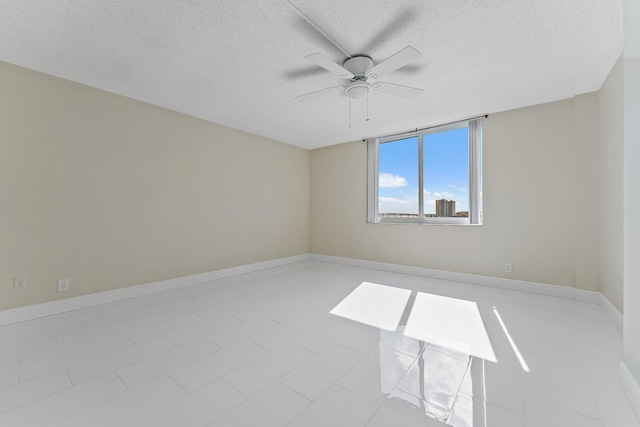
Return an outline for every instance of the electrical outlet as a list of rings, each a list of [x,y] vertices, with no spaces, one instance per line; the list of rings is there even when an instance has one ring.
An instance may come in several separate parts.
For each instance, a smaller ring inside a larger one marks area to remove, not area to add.
[[[22,277],[20,278],[14,278],[14,290],[17,291],[26,289],[26,278]]]
[[[507,263],[506,262],[504,271],[507,273],[512,273],[512,265],[511,263]]]
[[[288,252],[288,248],[287,246],[283,246],[282,252],[284,253],[282,254],[287,254]]]
[[[58,284],[57,291],[59,292],[68,291],[69,289],[69,279],[60,279],[58,280]]]

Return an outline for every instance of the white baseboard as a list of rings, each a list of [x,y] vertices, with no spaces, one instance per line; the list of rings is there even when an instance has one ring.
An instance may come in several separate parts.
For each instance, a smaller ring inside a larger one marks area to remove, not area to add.
[[[139,296],[152,294],[170,289],[174,289],[196,284],[248,273],[302,261],[309,260],[309,254],[300,255],[266,261],[177,278],[139,285],[88,295],[12,309],[0,311],[0,326],[67,312]]]
[[[623,331],[623,315],[602,293],[594,291],[590,291],[575,289],[575,300],[599,304],[611,320],[613,321],[620,331]]]
[[[575,300],[578,301],[591,303],[600,304],[602,295],[600,292],[577,289],[575,291]]]
[[[521,291],[574,299],[575,288],[554,285],[510,279],[464,273],[409,266],[348,258],[339,257],[315,254],[311,254],[309,259],[317,261],[333,263],[386,271],[452,281],[479,285]]]
[[[417,267],[347,258],[315,254],[310,254],[310,260],[332,263],[412,275],[492,287],[574,299],[580,301],[600,304],[605,312],[622,332],[623,326],[623,316],[603,294],[593,291],[579,290],[574,288],[533,282],[487,276]]]
[[[607,314],[613,321],[616,325],[620,331],[623,331],[623,314],[602,294],[600,294],[600,299],[599,303],[604,310]]]
[[[624,362],[625,361],[620,361],[619,377],[620,383],[627,396],[636,415],[640,420],[640,385],[634,376]]]

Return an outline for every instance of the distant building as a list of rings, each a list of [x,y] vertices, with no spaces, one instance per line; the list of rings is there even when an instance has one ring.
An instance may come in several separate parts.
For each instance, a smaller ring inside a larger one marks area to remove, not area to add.
[[[455,201],[453,200],[440,199],[436,201],[436,209],[435,209],[437,217],[456,217],[456,212]]]

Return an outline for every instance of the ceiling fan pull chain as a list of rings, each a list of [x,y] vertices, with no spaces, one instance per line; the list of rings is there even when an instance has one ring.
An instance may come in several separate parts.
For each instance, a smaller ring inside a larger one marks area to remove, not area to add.
[[[367,92],[366,103],[366,120],[364,121],[369,121],[369,91]]]
[[[353,99],[349,98],[349,107],[348,105],[349,111],[349,128],[351,128],[352,120],[352,110],[351,106],[352,100]]]

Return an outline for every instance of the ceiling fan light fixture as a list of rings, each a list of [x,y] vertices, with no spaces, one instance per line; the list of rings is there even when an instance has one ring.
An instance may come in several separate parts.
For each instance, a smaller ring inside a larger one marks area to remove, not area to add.
[[[368,94],[370,89],[368,84],[365,82],[354,82],[346,88],[345,92],[347,96],[353,99],[361,99],[366,98]]]

